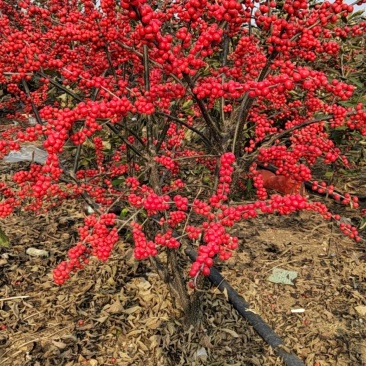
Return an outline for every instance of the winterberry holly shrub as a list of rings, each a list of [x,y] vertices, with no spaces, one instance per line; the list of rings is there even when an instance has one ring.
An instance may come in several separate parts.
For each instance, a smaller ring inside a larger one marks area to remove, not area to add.
[[[20,1],[0,1],[0,84],[7,95],[1,101],[2,111],[20,123],[1,132],[0,153],[2,157],[26,144],[40,143],[48,154],[45,164],[31,163],[29,167],[14,174],[12,183],[0,183],[0,217],[4,218],[17,209],[44,212],[67,201],[82,198],[93,210],[79,230],[79,243],[69,250],[68,258],[53,271],[56,284],[63,284],[74,271],[84,267],[91,255],[107,261],[122,228],[130,231],[136,259],[150,259],[165,280],[170,275],[185,285],[177,264],[177,253],[189,245],[199,254],[188,273],[193,287],[199,274],[208,275],[215,260],[228,260],[240,242],[231,232],[232,226],[245,220],[254,220],[259,213],[287,215],[300,210],[316,211],[327,220],[340,220],[329,211],[324,203],[311,200],[304,194],[303,183],[312,180],[312,167],[316,164],[337,164],[348,170],[353,168],[335,138],[334,131],[341,131],[354,141],[366,135],[366,112],[360,84],[346,78],[365,65],[357,61],[364,56],[366,21],[342,0],[319,2],[302,0],[290,1],[185,0],[165,1],[133,0],[101,0],[99,7],[92,0],[24,0]],[[242,204],[247,179],[252,179],[258,197]],[[357,241],[361,240],[356,228],[340,222],[340,230]],[[357,209],[357,197],[335,193],[336,199]],[[313,189],[333,195],[334,187],[314,180]],[[37,124],[28,124],[27,115],[33,116]],[[265,170],[266,166],[276,167],[276,174]],[[164,251],[167,255],[165,264],[159,256]]]

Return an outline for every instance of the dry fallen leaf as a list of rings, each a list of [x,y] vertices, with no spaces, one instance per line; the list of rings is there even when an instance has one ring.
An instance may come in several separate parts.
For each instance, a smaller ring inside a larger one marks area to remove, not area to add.
[[[108,314],[107,316],[103,316],[98,318],[92,319],[95,320],[100,323],[103,323],[109,318]]]
[[[110,305],[108,309],[106,309],[107,312],[113,314],[120,314],[123,310],[124,309],[120,301],[118,296],[117,295],[116,301],[111,305]]]
[[[357,313],[361,316],[366,316],[366,306],[362,305],[358,305],[360,306],[356,306],[355,309]]]
[[[148,318],[145,324],[146,326],[147,327],[151,329],[157,329],[159,328],[161,324],[161,320],[159,318],[155,317]]]
[[[57,348],[61,349],[65,349],[67,346],[66,344],[60,341],[58,341],[52,340],[52,342]]]
[[[132,313],[138,312],[142,309],[141,308],[140,306],[133,306],[133,307],[123,310],[123,313],[130,314],[134,314]]]
[[[240,336],[236,333],[236,332],[232,330],[227,328],[224,328],[220,330],[229,334],[233,337],[236,338]]]

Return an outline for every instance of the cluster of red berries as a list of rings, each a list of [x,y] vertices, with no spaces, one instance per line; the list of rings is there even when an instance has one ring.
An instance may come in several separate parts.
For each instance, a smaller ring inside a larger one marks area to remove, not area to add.
[[[337,222],[340,229],[343,233],[343,234],[356,241],[356,242],[360,242],[362,240],[356,227],[351,224],[352,223],[347,223],[343,221],[340,215],[334,215],[332,218]]]
[[[209,204],[198,199],[195,199],[193,203],[193,209],[195,213],[203,216],[210,217],[211,213],[211,208]]]
[[[264,187],[264,181],[262,175],[258,170],[254,169],[252,169],[251,172],[252,174],[253,184],[256,189],[256,195],[259,200],[264,200],[268,197],[266,189]]]
[[[157,255],[158,252],[156,248],[156,244],[152,241],[148,241],[143,231],[142,226],[135,222],[131,224],[132,229],[132,233],[135,247],[134,250],[134,254],[135,258],[140,260],[148,258],[149,256],[153,256]]]
[[[165,246],[171,249],[176,249],[180,247],[180,243],[178,241],[174,236],[173,238],[173,231],[172,229],[168,229],[164,234],[160,233],[159,233],[156,235],[154,240],[157,245],[160,245]]]
[[[16,201],[14,198],[10,198],[0,202],[0,217],[4,218],[10,215],[12,215],[11,214],[16,206],[17,206]]]
[[[198,20],[199,19],[207,4],[207,0],[188,0],[184,5],[183,11],[178,15],[183,19],[188,22],[192,21],[194,22]]]
[[[207,245],[201,245],[198,249],[198,254],[196,260],[192,265],[189,274],[191,277],[195,277],[200,272],[206,276],[210,274],[210,268],[214,263],[213,258],[217,255],[219,255],[220,260],[228,260],[232,255],[232,250],[235,250],[238,246],[238,238],[234,237],[227,233],[225,228],[219,222],[213,222],[209,224],[207,223],[203,224],[204,232],[203,238],[206,244]]]
[[[180,195],[175,195],[173,199],[176,206],[178,210],[185,211],[188,209],[188,198]]]
[[[115,223],[116,215],[108,213],[106,214],[102,214],[98,219],[94,214],[85,218],[85,225],[79,229],[79,233],[81,241],[74,247],[68,251],[69,260],[61,262],[55,269],[53,273],[54,282],[61,285],[68,279],[71,273],[83,268],[85,264],[88,264],[90,255],[94,255],[99,259],[104,261],[108,259],[115,243],[118,241],[118,235],[116,227],[109,228],[109,226],[113,226]]]
[[[163,166],[174,174],[177,174],[179,171],[179,165],[171,158],[167,156],[161,156],[159,157],[155,157],[155,161],[163,165]]]
[[[240,80],[244,72],[245,77],[245,81],[255,80],[259,75],[266,63],[267,58],[265,54],[258,49],[257,41],[254,36],[244,35],[239,41],[235,50],[230,57],[234,60],[234,64],[232,68],[228,68],[224,69],[226,75],[238,78]]]
[[[189,238],[193,240],[194,240],[198,239],[202,231],[202,229],[201,228],[190,225],[187,225],[186,230],[187,233]]]
[[[53,274],[53,279],[56,284],[61,285],[65,283],[70,277],[70,273],[74,271],[76,269],[81,269],[84,267],[83,266],[79,261],[75,260],[70,260],[69,262],[65,261],[62,262],[54,269]]]
[[[212,16],[218,20],[216,21],[225,21],[231,23],[239,23],[239,24],[243,22],[243,20],[240,16],[241,13],[243,13],[243,8],[241,3],[237,1],[233,0],[224,0],[213,4],[209,7],[209,11]]]
[[[359,206],[359,200],[357,196],[352,196],[348,193],[343,194],[337,193],[334,190],[334,186],[332,185],[328,185],[324,182],[319,182],[314,180],[313,182],[312,180],[312,190],[317,192],[321,194],[327,194],[332,196],[335,200],[340,202],[345,205],[347,205],[351,204],[353,208],[358,208]]]
[[[186,213],[181,211],[171,211],[169,214],[168,223],[170,227],[174,228],[186,219]]]
[[[361,103],[359,103],[356,107],[357,114],[351,115],[349,120],[347,121],[347,125],[350,129],[355,130],[353,129],[358,130],[361,132],[362,136],[366,136],[366,113]]]
[[[169,209],[169,203],[168,203],[170,200],[169,196],[165,196],[161,197],[154,193],[150,193],[144,200],[143,203],[143,207],[148,211],[151,213],[155,213],[158,211],[164,211],[168,209]]]
[[[191,47],[190,52],[191,55],[195,55],[200,54],[202,58],[213,55],[214,50],[214,46],[212,45],[220,42],[223,34],[223,29],[219,28],[217,24],[212,24],[203,31],[200,36],[197,40],[193,47]]]
[[[183,48],[187,48],[189,47],[191,43],[190,42],[192,38],[192,36],[189,32],[187,27],[182,27],[178,29],[176,33],[176,38],[182,40],[183,42],[182,46]]]
[[[130,187],[131,190],[134,191],[140,186],[140,184],[139,180],[135,177],[127,177],[125,182],[128,187]]]
[[[221,158],[221,162],[219,174],[219,182],[216,193],[209,198],[209,202],[212,207],[220,207],[223,201],[226,201],[228,197],[227,196],[230,192],[230,188],[232,180],[231,176],[233,172],[234,168],[232,166],[235,160],[235,155],[232,153],[224,153]]]
[[[154,113],[155,109],[154,105],[146,98],[146,97],[142,96],[135,101],[134,105],[136,108],[138,113],[150,115]]]

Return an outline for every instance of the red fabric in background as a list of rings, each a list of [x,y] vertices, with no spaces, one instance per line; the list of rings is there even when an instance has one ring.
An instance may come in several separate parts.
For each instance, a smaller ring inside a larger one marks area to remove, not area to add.
[[[261,175],[263,180],[264,188],[269,190],[273,190],[279,193],[286,194],[299,194],[304,195],[305,193],[304,184],[296,181],[288,177],[281,175],[277,175],[267,170],[258,170]]]

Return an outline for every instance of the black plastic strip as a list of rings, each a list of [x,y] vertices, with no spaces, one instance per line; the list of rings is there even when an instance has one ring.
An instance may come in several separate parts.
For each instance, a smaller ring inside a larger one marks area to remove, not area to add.
[[[305,363],[298,358],[295,354],[286,350],[283,341],[263,319],[257,314],[250,310],[250,305],[245,301],[243,297],[239,295],[223,277],[218,270],[213,267],[212,266],[210,274],[208,277],[212,284],[217,287],[221,291],[227,293],[228,299],[233,306],[253,327],[258,334],[262,337],[264,341],[272,347],[277,355],[281,357],[287,366],[305,366]],[[192,261],[195,261],[197,254],[191,249],[187,249],[186,253]]]

